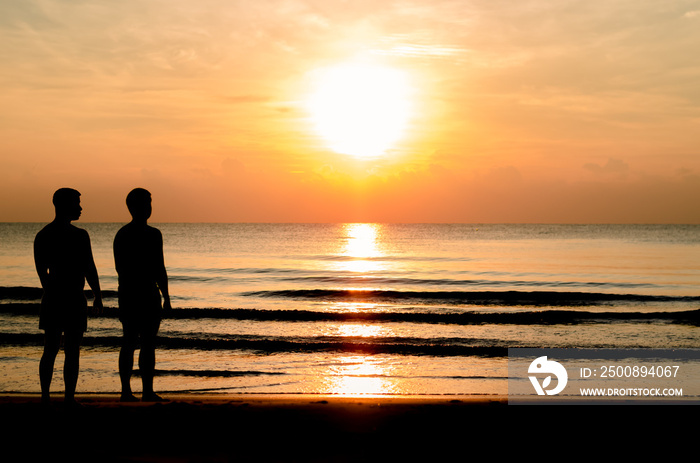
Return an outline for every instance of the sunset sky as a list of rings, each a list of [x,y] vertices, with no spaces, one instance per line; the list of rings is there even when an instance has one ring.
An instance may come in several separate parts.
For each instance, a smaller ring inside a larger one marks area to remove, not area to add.
[[[700,1],[570,0],[254,1],[214,0],[12,0],[0,2],[0,221],[49,221],[52,217],[51,194],[59,187],[70,186],[82,192],[83,222],[127,221],[124,198],[132,187],[145,187],[153,193],[154,222],[404,222],[700,223]],[[387,139],[370,147],[374,131]],[[347,144],[329,140],[329,131]]]

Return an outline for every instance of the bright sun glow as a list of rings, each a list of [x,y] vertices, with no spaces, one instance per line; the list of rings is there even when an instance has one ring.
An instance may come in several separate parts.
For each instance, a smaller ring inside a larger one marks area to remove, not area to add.
[[[405,74],[395,69],[375,66],[345,65],[332,68],[323,72],[315,92],[310,99],[310,111],[319,134],[325,138],[331,149],[339,153],[352,155],[358,157],[375,157],[383,154],[401,138],[406,125],[410,110],[409,85]]]
[[[339,270],[362,273],[368,273],[382,269],[382,264],[379,258],[383,255],[378,245],[380,230],[381,225],[363,223],[345,224],[344,229],[347,239],[342,253],[350,260],[339,262],[337,266]]]

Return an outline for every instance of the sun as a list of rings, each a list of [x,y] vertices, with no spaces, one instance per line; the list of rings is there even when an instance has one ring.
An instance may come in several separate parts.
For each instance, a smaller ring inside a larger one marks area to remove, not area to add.
[[[392,148],[403,135],[410,113],[410,87],[405,73],[393,68],[371,65],[346,64],[320,71],[315,90],[309,100],[309,109],[316,129],[333,151],[361,158],[369,158],[383,155],[388,149]]]

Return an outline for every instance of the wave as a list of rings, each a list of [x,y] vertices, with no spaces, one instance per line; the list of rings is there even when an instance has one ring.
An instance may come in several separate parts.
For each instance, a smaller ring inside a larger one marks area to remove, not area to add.
[[[462,338],[440,338],[374,337],[370,338],[341,336],[337,337],[274,337],[233,335],[210,338],[179,337],[163,335],[158,337],[157,347],[161,349],[216,350],[242,350],[262,354],[285,353],[285,352],[304,353],[335,352],[357,354],[384,354],[407,355],[506,357],[509,347],[522,347],[515,345],[509,345],[503,341],[494,341],[474,340],[475,345],[469,345],[470,340]],[[0,333],[0,344],[18,346],[42,346],[43,334],[20,333]],[[84,347],[118,348],[121,344],[121,336],[84,336],[82,343]]]
[[[307,289],[306,289],[292,290],[254,291],[241,293],[245,297],[274,298],[316,300],[339,302],[408,302],[420,304],[434,303],[472,305],[501,305],[570,306],[597,305],[615,303],[650,303],[655,302],[700,303],[700,296],[668,296],[629,294],[620,294],[554,291],[408,291],[384,290]]]
[[[279,278],[279,281],[306,283],[317,283],[347,285],[403,285],[436,286],[489,287],[507,286],[512,287],[539,287],[578,288],[582,287],[593,288],[658,288],[658,285],[650,283],[603,282],[557,281],[511,280],[473,279],[468,280],[454,279],[430,279],[375,277],[370,276],[299,276]]]
[[[13,287],[0,287],[0,301],[41,301],[43,294],[43,288],[33,287],[15,286]],[[118,294],[116,290],[101,290],[102,296],[104,298],[117,298]],[[89,290],[85,290],[85,294],[88,299],[92,299],[93,295],[93,291]]]
[[[335,272],[329,276],[325,271],[323,275],[308,275],[309,271],[302,271],[294,269],[267,268],[263,269],[191,269],[184,273],[171,272],[169,276],[170,281],[192,283],[229,285],[232,281],[228,275],[237,274],[246,275],[248,279],[255,278],[260,275],[274,275],[274,280],[278,282],[299,283],[299,285],[329,284],[349,286],[366,285],[372,286],[385,285],[400,286],[445,287],[494,288],[502,287],[519,288],[527,287],[532,288],[598,288],[615,290],[622,288],[627,290],[668,288],[654,283],[613,281],[580,281],[517,279],[513,278],[520,275],[502,272],[480,272],[493,276],[501,276],[507,279],[464,279],[442,278],[419,278],[372,276],[361,276],[355,275],[350,272]],[[238,276],[237,281],[241,281],[242,277]]]
[[[608,293],[576,291],[436,291],[383,290],[374,289],[286,289],[282,290],[263,290],[242,292],[239,296],[266,299],[286,299],[341,302],[411,303],[421,305],[429,304],[497,306],[566,306],[570,307],[634,303],[700,303],[700,296],[675,296]],[[43,294],[42,288],[16,286],[18,287],[0,287],[0,306],[13,302],[39,302]],[[323,282],[340,283],[398,283],[390,279],[350,280],[330,277],[314,280]],[[465,281],[439,280],[409,280],[400,283],[464,285]],[[117,290],[102,290],[103,299],[115,299],[119,296]],[[605,283],[572,283],[572,285],[605,286]],[[85,294],[88,299],[92,299],[93,295],[92,290],[86,289]],[[645,287],[648,285],[636,284],[629,287]],[[470,286],[478,286],[484,282],[474,282]],[[509,286],[517,286],[519,282],[509,282]],[[620,283],[609,286],[621,287]],[[520,282],[524,285],[532,282]]]
[[[156,369],[154,373],[157,376],[178,376],[201,377],[222,377],[226,378],[230,377],[253,376],[274,376],[285,375],[288,373],[280,372],[250,371],[249,370],[243,371],[213,370],[190,370],[186,369],[170,370]],[[140,369],[135,369],[132,373],[136,376],[140,375]]]
[[[588,311],[577,309],[555,309],[509,312],[428,312],[424,311],[398,312],[329,312],[309,310],[274,310],[252,309],[198,308],[177,308],[163,314],[166,319],[219,319],[276,322],[357,322],[446,324],[454,325],[496,324],[541,325],[587,323],[597,323],[647,321],[655,320],[694,325],[700,325],[700,310],[656,311],[649,312],[629,311]],[[23,316],[39,316],[39,304],[16,303],[0,304],[0,314]],[[107,307],[99,317],[110,318],[118,318],[118,308]]]
[[[323,255],[306,255],[284,256],[275,256],[279,258],[287,258],[297,260],[326,261],[337,262],[364,261],[391,262],[400,262],[404,261],[413,262],[469,262],[474,260],[473,258],[461,256],[451,256],[447,257],[441,256],[418,256],[414,255],[410,256],[388,255],[370,256],[365,256],[359,257],[351,255],[335,254],[327,254]]]
[[[217,377],[222,378],[252,376],[287,376],[291,373],[275,371],[274,372],[253,370],[232,370],[234,371],[204,369],[200,370],[182,369],[165,370],[161,369],[154,370],[155,376],[176,376],[199,377],[210,378]],[[415,374],[409,375],[373,373],[365,374],[354,374],[345,373],[328,376],[337,376],[359,378],[385,378],[434,379],[438,378],[449,379],[508,379],[508,377],[495,375],[488,376],[484,375],[442,375],[440,376],[420,375]],[[134,376],[140,376],[139,368],[133,371]]]

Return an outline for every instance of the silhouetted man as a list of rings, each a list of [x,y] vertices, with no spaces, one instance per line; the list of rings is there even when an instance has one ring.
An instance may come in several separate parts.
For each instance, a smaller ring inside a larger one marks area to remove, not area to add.
[[[82,338],[87,326],[87,302],[84,289],[86,279],[94,294],[93,308],[102,311],[102,301],[98,275],[92,253],[89,235],[85,230],[76,227],[70,222],[79,219],[82,209],[80,205],[80,192],[69,188],[61,188],[54,193],[53,202],[55,209],[55,219],[41,230],[36,236],[34,243],[35,266],[44,292],[41,304],[39,327],[45,331],[45,342],[43,354],[40,361],[40,380],[43,403],[48,404],[50,400],[50,390],[55,360],[60,347],[61,336],[64,335],[64,361],[65,403],[70,406],[77,405],[74,397],[79,371],[79,360]]]
[[[138,188],[131,191],[127,196],[126,203],[133,220],[119,230],[114,241],[114,250],[115,264],[118,275],[119,316],[123,326],[123,342],[119,358],[119,370],[122,389],[121,400],[128,402],[137,400],[132,392],[130,382],[133,369],[134,352],[140,338],[139,368],[143,386],[142,401],[163,401],[153,390],[153,380],[155,365],[155,343],[161,320],[161,311],[171,309],[168,287],[168,281],[163,254],[163,239],[159,230],[146,224],[152,213],[150,193],[146,189]],[[163,297],[163,305],[161,308],[161,293]]]

